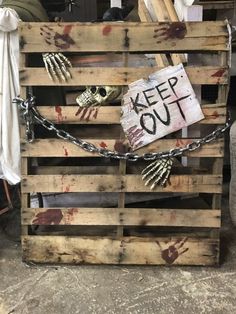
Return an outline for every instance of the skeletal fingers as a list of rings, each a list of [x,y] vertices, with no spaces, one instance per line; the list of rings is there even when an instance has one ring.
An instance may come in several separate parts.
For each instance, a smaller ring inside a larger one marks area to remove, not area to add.
[[[43,59],[45,67],[50,79],[54,81],[55,80],[59,81],[61,80],[66,81],[66,80],[71,78],[72,77],[70,72],[67,67],[72,67],[71,62],[61,53],[43,53]]]
[[[142,180],[146,180],[145,185],[146,186],[147,186],[152,183],[151,188],[152,191],[158,184],[162,186],[164,186],[166,183],[170,175],[171,170],[173,163],[173,159],[169,158],[170,159],[164,159],[158,160],[152,163],[145,168],[142,172]]]

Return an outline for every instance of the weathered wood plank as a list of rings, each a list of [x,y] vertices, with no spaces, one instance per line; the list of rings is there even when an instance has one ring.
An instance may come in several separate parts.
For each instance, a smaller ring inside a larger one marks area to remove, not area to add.
[[[77,106],[37,106],[37,109],[42,116],[45,117],[55,123],[62,124],[120,124],[120,120],[121,110],[120,106],[102,106],[98,108],[80,108]],[[198,123],[205,124],[224,124],[226,121],[226,104],[210,104],[208,105],[202,105],[202,110],[205,118]]]
[[[149,238],[133,237],[127,238],[123,237],[118,239],[106,238],[98,238],[51,236],[22,236],[23,261],[27,262],[42,263],[92,264],[114,264],[157,265],[217,265],[219,261],[219,239],[174,238],[169,237],[163,238]]]
[[[22,142],[21,147],[21,151],[22,157],[101,157],[99,154],[91,153],[84,150],[80,148],[74,144],[60,139],[38,139],[33,142],[35,143]],[[136,152],[140,154],[152,152],[165,151],[170,149],[183,147],[198,139],[162,139],[151,144],[136,151]],[[195,151],[186,153],[185,155],[191,157],[223,157],[224,153],[224,141],[221,139],[208,144],[205,144],[202,148]],[[130,148],[128,140],[124,140],[96,139],[98,140],[90,139],[85,140],[93,144],[99,148],[106,148],[110,150],[114,150],[121,153],[128,152]]]
[[[140,175],[128,175],[124,176],[120,175],[79,175],[81,176],[73,175],[30,175],[22,177],[22,193],[28,193],[43,192],[47,193],[52,192],[58,193],[63,192],[67,193],[68,192],[150,192],[150,189],[144,185]],[[165,187],[157,186],[152,192],[175,192],[198,193],[222,193],[222,175],[172,175],[170,178],[170,183]]]
[[[56,86],[76,86],[99,85],[127,85],[141,78],[147,79],[150,74],[163,68],[157,67],[106,67],[102,68],[97,67],[85,68],[74,68],[70,69],[73,78],[65,82],[57,82]],[[228,76],[228,69],[225,67],[204,66],[200,67],[184,67],[192,84],[203,84],[208,85],[223,84],[227,84]],[[22,68],[20,72],[21,84],[23,86],[55,86],[55,82],[50,79],[45,69],[43,68]]]
[[[220,228],[221,223],[220,218],[221,214],[220,210],[215,210],[187,209],[181,210],[171,209],[137,208],[59,208],[28,208],[22,210],[22,224],[27,225],[35,224],[36,225],[74,225],[97,226],[158,226],[183,227]]]
[[[20,36],[20,46],[22,52],[47,52],[52,51],[95,52],[114,51],[118,52],[135,51],[154,51],[158,52],[165,51],[179,51],[208,50],[206,51],[228,50],[228,33],[226,23],[222,22],[193,22],[189,23],[177,22],[146,23],[134,22],[116,23],[23,23],[19,26]]]

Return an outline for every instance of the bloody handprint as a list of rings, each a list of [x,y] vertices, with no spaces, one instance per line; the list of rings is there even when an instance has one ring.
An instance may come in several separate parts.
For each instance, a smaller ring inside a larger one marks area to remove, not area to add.
[[[38,213],[32,223],[36,225],[59,225],[63,217],[63,215],[60,209],[49,209],[44,212],[42,212]]]
[[[155,32],[154,38],[156,38],[160,41],[157,41],[157,43],[161,43],[163,40],[172,39],[182,39],[186,37],[187,31],[186,24],[182,22],[174,22],[170,23],[161,23],[164,25],[159,28],[154,30],[154,34]]]
[[[179,250],[184,246],[188,238],[183,238],[185,239],[180,239],[175,241],[172,245],[169,245],[167,249],[163,249],[159,241],[156,241],[156,242],[159,247],[161,251],[161,255],[163,259],[164,260],[165,260],[167,264],[173,264],[176,259],[181,255],[185,253],[185,252],[189,250],[189,248],[182,249],[182,251]]]
[[[70,34],[72,27],[71,25],[65,26],[63,32],[61,33],[54,31],[54,29],[46,25],[44,25],[44,26],[40,28],[41,32],[40,34],[44,37],[46,43],[50,45],[54,45],[58,48],[65,50],[70,48],[70,46],[75,44],[75,41],[71,38]]]

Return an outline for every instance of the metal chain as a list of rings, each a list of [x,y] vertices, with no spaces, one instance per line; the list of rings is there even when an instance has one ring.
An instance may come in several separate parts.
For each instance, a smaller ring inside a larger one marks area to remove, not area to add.
[[[54,131],[58,137],[62,139],[70,142],[78,146],[84,150],[92,153],[96,153],[104,157],[108,158],[119,159],[119,160],[123,159],[129,161],[136,161],[141,160],[152,161],[164,158],[170,158],[174,157],[181,156],[186,152],[191,152],[201,148],[202,146],[211,142],[219,138],[229,129],[230,125],[230,119],[226,122],[224,126],[215,130],[211,133],[200,139],[180,148],[175,148],[168,151],[159,152],[151,153],[147,153],[140,155],[130,152],[125,153],[121,153],[103,148],[96,147],[94,144],[90,143],[78,138],[76,138],[69,133],[61,129],[58,129],[53,122],[43,117],[38,111],[35,104],[35,98],[36,97],[32,96],[25,100],[20,98],[16,98],[14,102],[18,104],[24,112],[24,116],[26,123],[26,136],[28,142],[33,142],[34,138],[34,134],[32,126],[33,119],[43,126],[45,128],[50,131]]]

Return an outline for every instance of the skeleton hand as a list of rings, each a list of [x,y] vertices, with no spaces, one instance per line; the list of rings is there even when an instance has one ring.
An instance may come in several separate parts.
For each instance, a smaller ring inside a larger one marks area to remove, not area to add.
[[[46,70],[50,78],[53,82],[56,78],[59,82],[61,78],[64,81],[72,77],[68,69],[68,67],[72,67],[71,62],[61,53],[43,53],[42,55]]]
[[[162,186],[164,186],[169,177],[171,170],[172,165],[173,163],[173,159],[169,158],[168,159],[164,159],[158,160],[152,163],[145,168],[142,172],[142,180],[145,180],[147,177],[146,183],[145,181],[145,186],[149,185],[149,183],[153,182],[151,186],[151,190],[152,190],[157,186],[155,185],[160,184]]]

